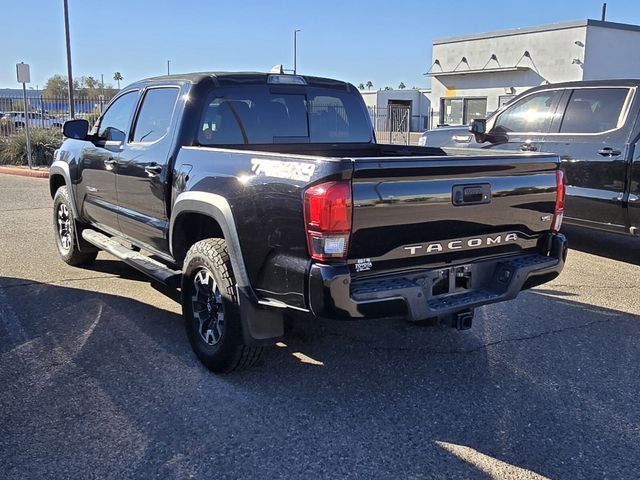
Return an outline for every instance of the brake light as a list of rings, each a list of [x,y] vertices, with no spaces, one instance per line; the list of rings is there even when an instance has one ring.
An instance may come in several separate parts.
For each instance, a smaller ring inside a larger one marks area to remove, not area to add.
[[[304,204],[305,226],[307,237],[308,250],[311,257],[317,260],[346,259],[348,251],[352,222],[352,204],[351,185],[347,180],[337,182],[329,182],[313,186],[306,190],[304,194]]]
[[[556,171],[556,181],[557,187],[556,194],[556,198],[553,221],[551,231],[555,232],[559,232],[562,224],[564,211],[565,199],[565,174],[563,170],[560,169]]]

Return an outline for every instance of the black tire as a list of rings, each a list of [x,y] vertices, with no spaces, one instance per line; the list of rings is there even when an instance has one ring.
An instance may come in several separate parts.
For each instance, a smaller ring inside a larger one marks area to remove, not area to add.
[[[182,282],[182,306],[186,330],[190,343],[199,360],[210,370],[217,373],[226,373],[251,367],[260,360],[264,348],[247,346],[243,343],[239,307],[233,272],[225,240],[217,238],[210,238],[198,242],[191,247],[185,257]]]
[[[77,234],[79,225],[74,216],[70,200],[68,191],[66,186],[62,186],[57,191],[54,197],[53,214],[53,219],[54,235],[58,252],[63,261],[72,266],[83,266],[88,265],[95,261],[98,253],[98,249],[87,249],[79,251]]]

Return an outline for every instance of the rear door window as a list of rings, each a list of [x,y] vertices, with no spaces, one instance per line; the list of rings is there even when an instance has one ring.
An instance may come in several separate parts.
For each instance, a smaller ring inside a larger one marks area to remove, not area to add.
[[[588,89],[577,89],[572,92],[571,97],[567,105],[560,129],[560,133],[599,133],[618,128],[620,122],[624,121],[623,110],[629,92],[629,88],[592,88]]]
[[[169,129],[174,109],[179,92],[179,88],[156,88],[150,89],[146,92],[139,112],[134,131],[133,138],[133,142],[137,142],[152,143],[164,137],[167,133]]]

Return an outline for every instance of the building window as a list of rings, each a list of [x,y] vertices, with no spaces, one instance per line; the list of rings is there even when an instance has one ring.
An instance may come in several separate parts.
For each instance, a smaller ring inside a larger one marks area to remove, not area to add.
[[[456,125],[463,124],[463,99],[457,98],[450,98],[448,99],[442,99],[441,104],[440,123],[447,125]]]
[[[465,99],[464,112],[464,123],[467,124],[471,123],[472,120],[478,118],[485,118],[487,109],[487,98],[469,98]]]
[[[487,99],[485,98],[451,98],[441,99],[440,123],[450,125],[461,125],[470,123],[474,118],[486,118]]]

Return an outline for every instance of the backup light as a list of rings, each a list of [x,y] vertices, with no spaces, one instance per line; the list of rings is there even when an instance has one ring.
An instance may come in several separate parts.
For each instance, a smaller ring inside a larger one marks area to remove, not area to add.
[[[305,191],[304,196],[305,227],[307,235],[308,250],[311,257],[317,260],[346,259],[347,255],[352,225],[352,202],[351,187],[349,181],[341,181],[337,182],[329,182],[313,186]]]
[[[565,199],[566,193],[565,178],[565,174],[563,170],[560,169],[556,171],[556,182],[557,186],[556,201],[554,211],[554,215],[552,224],[551,231],[555,232],[559,232],[562,224],[564,211]]]

